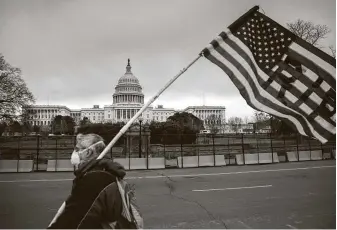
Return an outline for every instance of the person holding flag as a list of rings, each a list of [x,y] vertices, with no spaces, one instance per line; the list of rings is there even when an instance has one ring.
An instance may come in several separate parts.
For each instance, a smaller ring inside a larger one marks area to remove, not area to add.
[[[81,228],[90,229],[137,229],[142,228],[143,222],[142,218],[136,204],[134,190],[123,179],[126,174],[125,169],[121,165],[106,158],[100,159],[96,159],[105,147],[102,136],[94,134],[78,134],[76,138],[76,146],[71,157],[71,162],[76,169],[71,194],[65,202],[64,208],[55,217],[47,229],[77,229]]]

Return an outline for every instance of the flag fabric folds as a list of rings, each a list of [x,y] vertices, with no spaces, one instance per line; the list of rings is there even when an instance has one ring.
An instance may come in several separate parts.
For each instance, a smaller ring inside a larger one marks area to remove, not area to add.
[[[224,71],[235,85],[250,106],[257,110],[263,111],[285,121],[302,135],[313,137],[324,143],[336,133],[335,126],[336,106],[335,102],[336,96],[336,68],[335,59],[312,45],[306,42],[265,15],[259,12],[257,5],[228,27],[227,31],[221,32],[202,52],[205,57]]]

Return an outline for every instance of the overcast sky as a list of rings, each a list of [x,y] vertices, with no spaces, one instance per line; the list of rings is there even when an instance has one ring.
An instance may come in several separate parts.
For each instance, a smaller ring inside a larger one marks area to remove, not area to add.
[[[321,45],[328,46],[336,43],[336,0],[261,0],[257,1],[245,0],[169,0],[165,1],[149,0],[138,1],[134,0],[112,1],[95,0],[88,1],[64,0],[0,0],[0,51],[9,63],[22,69],[24,79],[37,99],[38,104],[55,104],[62,104],[74,109],[93,107],[93,104],[105,105],[112,104],[112,95],[118,80],[125,72],[127,57],[131,59],[132,71],[142,85],[146,101],[151,97],[169,80],[197,56],[200,51],[219,33],[254,5],[259,5],[268,16],[285,26],[287,22],[292,22],[299,18],[321,24],[326,24],[332,31]],[[201,59],[167,89],[153,105],[162,104],[168,108],[182,109],[190,105],[221,105],[227,107],[227,116],[251,116],[253,111],[240,96],[239,92],[222,70],[205,59]]]

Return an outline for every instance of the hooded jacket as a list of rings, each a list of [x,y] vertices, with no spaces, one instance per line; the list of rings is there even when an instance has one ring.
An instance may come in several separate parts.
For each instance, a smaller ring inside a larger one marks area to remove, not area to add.
[[[137,225],[125,217],[124,212],[123,201],[119,186],[121,183],[117,184],[117,178],[123,179],[126,173],[123,166],[108,159],[102,159],[100,160],[93,160],[80,166],[75,172],[76,177],[73,182],[71,194],[66,201],[65,210],[56,218],[58,219],[47,228],[52,229],[77,229],[81,228],[90,229],[115,228],[132,229],[136,229]]]

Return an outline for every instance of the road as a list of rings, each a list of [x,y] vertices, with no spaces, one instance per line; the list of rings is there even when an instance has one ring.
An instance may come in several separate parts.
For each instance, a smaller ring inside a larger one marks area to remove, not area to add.
[[[137,199],[143,215],[146,228],[275,228],[290,229],[299,228],[314,228],[318,229],[327,228],[336,228],[336,171],[334,159],[328,161],[284,163],[269,165],[241,166],[233,166],[210,168],[178,169],[145,171],[132,171],[127,174],[129,183],[135,184]],[[73,177],[71,173],[29,173],[25,174],[0,174],[0,228],[45,228],[52,218],[70,190]]]

